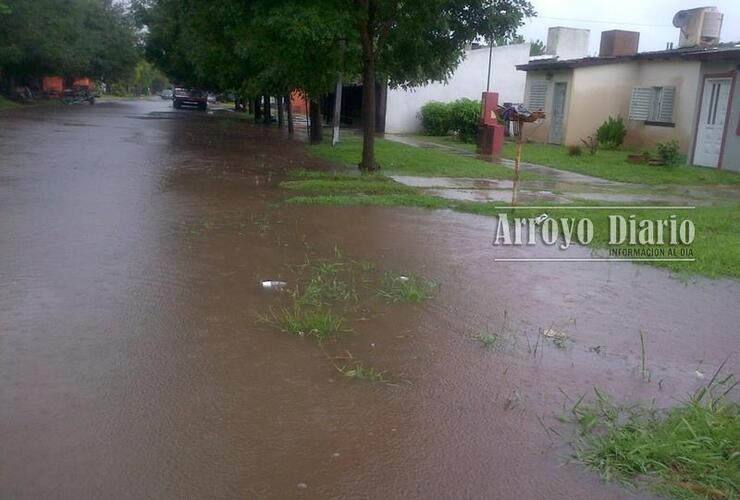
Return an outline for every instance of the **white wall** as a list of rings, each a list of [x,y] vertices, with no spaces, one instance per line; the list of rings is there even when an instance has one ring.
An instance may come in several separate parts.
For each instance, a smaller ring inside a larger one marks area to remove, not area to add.
[[[386,114],[386,133],[411,133],[421,131],[421,124],[417,116],[421,107],[429,101],[450,102],[463,97],[478,100],[486,89],[489,47],[467,50],[466,56],[447,83],[437,82],[407,90],[388,88]],[[499,92],[499,102],[523,102],[526,73],[515,69],[517,64],[527,64],[529,56],[530,44],[518,44],[498,47],[494,47],[491,68],[491,92]]]

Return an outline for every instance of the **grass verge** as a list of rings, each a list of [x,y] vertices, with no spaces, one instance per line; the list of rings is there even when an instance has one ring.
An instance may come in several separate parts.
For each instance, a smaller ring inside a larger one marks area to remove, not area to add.
[[[648,485],[657,492],[677,498],[731,499],[740,496],[740,405],[728,399],[727,395],[737,383],[731,375],[719,382],[712,382],[687,401],[666,411],[659,411],[652,405],[631,404],[618,406],[596,389],[596,399],[588,403],[578,402],[571,411],[572,417],[563,420],[577,423],[581,435],[574,444],[578,461],[598,471],[607,480],[616,480],[632,484],[638,481],[647,481]]]
[[[513,179],[514,173],[511,169],[489,162],[455,154],[415,147],[384,139],[376,139],[375,146],[376,161],[385,173],[412,175],[450,177],[473,177],[503,179]],[[334,147],[327,143],[308,147],[311,155],[345,166],[356,167],[361,158],[362,143],[359,137],[346,134],[338,145]],[[536,179],[541,177],[530,173],[523,173],[521,177],[524,180]]]
[[[522,161],[621,182],[655,185],[661,184],[674,185],[740,185],[740,173],[701,167],[683,165],[675,167],[653,166],[629,163],[626,156],[635,152],[622,150],[599,150],[592,156],[586,150],[579,156],[570,156],[566,147],[558,145],[527,143],[522,148]],[[475,152],[476,148],[474,144],[463,143],[451,136],[432,136],[414,135],[413,139],[423,142],[438,144],[469,152]],[[515,154],[515,143],[505,142],[501,157],[514,160]]]
[[[343,319],[335,315],[329,309],[308,309],[294,303],[293,308],[282,308],[278,311],[272,311],[268,314],[258,317],[261,322],[268,324],[293,335],[314,337],[321,342],[331,339],[346,331],[342,329]]]

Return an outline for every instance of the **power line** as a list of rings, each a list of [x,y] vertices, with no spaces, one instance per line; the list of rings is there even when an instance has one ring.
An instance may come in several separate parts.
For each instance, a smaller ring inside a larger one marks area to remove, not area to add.
[[[624,22],[614,21],[607,21],[588,19],[567,18],[546,16],[536,16],[535,18],[547,19],[551,20],[570,21],[589,23],[601,24],[624,25],[633,26],[650,27],[675,28],[671,25],[656,24],[638,23]]]

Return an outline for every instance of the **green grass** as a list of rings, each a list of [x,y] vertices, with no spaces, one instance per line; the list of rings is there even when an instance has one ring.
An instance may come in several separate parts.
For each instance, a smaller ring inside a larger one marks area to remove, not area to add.
[[[296,302],[302,305],[308,305],[319,306],[338,302],[357,301],[358,297],[354,282],[354,275],[351,265],[340,262],[321,261],[314,263],[308,262],[302,266],[300,274],[307,275],[307,278],[299,279],[299,288],[295,294]]]
[[[584,147],[581,156],[570,156],[565,146],[547,144],[527,143],[522,147],[522,161],[616,181],[652,185],[662,184],[683,185],[740,185],[740,173],[701,167],[689,166],[665,167],[628,163],[627,156],[637,152],[622,150],[599,150],[592,156]],[[443,145],[470,152],[476,152],[476,144],[462,143],[452,136],[435,136],[413,135],[414,140]],[[516,146],[513,142],[506,141],[501,156],[508,159],[514,159]]]
[[[647,479],[648,484],[657,492],[677,498],[690,498],[735,499],[740,497],[740,406],[726,397],[736,383],[731,375],[720,382],[711,383],[688,401],[666,411],[658,411],[651,405],[632,404],[616,405],[597,390],[595,401],[584,403],[581,398],[571,411],[572,417],[563,419],[577,424],[581,434],[575,443],[577,460],[598,471],[607,480],[616,480],[628,483]]]
[[[335,180],[325,179],[312,179],[285,181],[280,183],[280,187],[292,190],[299,190],[321,194],[330,193],[334,194],[339,193],[391,194],[402,194],[415,193],[415,189],[393,181],[386,177],[372,176],[368,178],[360,178],[342,177]]]
[[[273,326],[285,332],[302,337],[307,336],[316,338],[321,342],[331,339],[347,331],[342,329],[343,319],[337,316],[328,309],[316,308],[305,308],[296,303],[292,308],[281,308],[278,312],[272,311],[267,315],[263,315],[259,317],[260,322]]]
[[[378,291],[378,295],[387,301],[392,303],[401,302],[407,302],[420,303],[432,297],[437,289],[438,285],[431,280],[414,275],[398,275],[386,274],[383,278],[380,289]]]
[[[569,156],[566,147],[554,145],[527,143],[522,147],[522,161],[554,167],[560,169],[616,181],[654,185],[661,184],[688,185],[740,185],[740,174],[702,167],[686,166],[669,167],[627,163],[627,155],[635,152],[619,150],[614,151],[600,150],[591,156],[586,150],[579,156]],[[502,157],[514,159],[516,145],[507,141],[502,152]]]
[[[376,139],[375,146],[376,162],[381,166],[383,173],[424,176],[459,177],[471,177],[505,179],[513,179],[514,172],[508,168],[489,162],[455,154],[415,147],[384,139]],[[359,137],[347,134],[339,145],[334,147],[326,143],[308,147],[311,155],[342,165],[356,168],[361,158],[362,143]],[[536,179],[541,177],[530,173],[526,173],[521,176],[522,179]]]
[[[17,108],[21,106],[22,105],[16,102],[0,96],[0,110]]]

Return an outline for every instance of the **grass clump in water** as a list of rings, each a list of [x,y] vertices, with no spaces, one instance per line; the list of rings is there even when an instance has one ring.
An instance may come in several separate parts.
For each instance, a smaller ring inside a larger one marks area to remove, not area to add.
[[[281,308],[278,312],[272,311],[267,315],[263,315],[259,318],[263,323],[268,324],[288,333],[299,336],[308,336],[316,338],[321,342],[331,339],[347,331],[342,329],[344,319],[333,314],[330,310],[322,309],[306,309],[295,303],[293,308]]]
[[[341,262],[331,262],[324,261],[313,264],[308,262],[303,266],[308,269],[308,279],[303,285],[303,291],[297,294],[297,301],[302,304],[318,306],[329,303],[344,301],[357,301],[358,297],[354,284],[354,276],[350,267]]]
[[[498,346],[501,340],[499,336],[493,334],[485,333],[478,333],[471,338],[481,343],[483,347],[488,348],[492,348]]]
[[[407,302],[420,303],[430,298],[432,298],[438,286],[434,281],[414,275],[402,276],[393,276],[386,273],[377,294],[389,302]]]
[[[371,367],[366,368],[362,363],[357,363],[344,366],[338,369],[342,374],[350,378],[375,382],[387,382],[384,376],[384,372]]]
[[[648,478],[657,492],[679,498],[702,498],[721,499],[738,498],[740,494],[740,405],[727,399],[727,394],[737,383],[732,375],[715,385],[709,384],[685,403],[662,413],[653,407],[640,405],[620,406],[614,404],[598,391],[596,401],[588,404],[577,403],[572,412],[581,430],[581,437],[576,446],[578,460],[586,465],[599,471],[606,480],[615,479],[629,483],[641,478]]]

